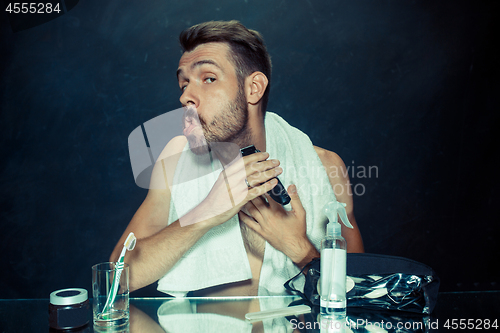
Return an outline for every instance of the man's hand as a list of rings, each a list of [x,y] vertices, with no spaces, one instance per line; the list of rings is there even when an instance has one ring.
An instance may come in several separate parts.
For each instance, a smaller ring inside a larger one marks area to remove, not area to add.
[[[241,211],[239,213],[239,219],[265,239],[269,244],[289,257],[295,264],[301,268],[315,257],[319,257],[318,253],[307,237],[306,232],[306,213],[302,205],[295,186],[291,184],[288,188],[288,192],[291,198],[292,211],[287,211],[267,194],[256,198],[247,203],[245,207],[251,216]]]
[[[269,154],[266,152],[259,152],[242,158],[227,166],[220,174],[207,197],[195,208],[184,216],[179,219],[181,226],[189,225],[194,223],[201,222],[208,229],[221,224],[225,222],[238,213],[245,204],[273,189],[277,182],[276,176],[282,173],[282,169],[279,166],[279,161],[275,160],[268,160]],[[245,179],[250,186],[248,187]]]

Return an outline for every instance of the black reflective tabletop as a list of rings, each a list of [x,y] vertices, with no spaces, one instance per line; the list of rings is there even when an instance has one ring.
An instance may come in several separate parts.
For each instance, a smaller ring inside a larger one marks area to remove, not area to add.
[[[437,332],[480,329],[486,332],[498,332],[500,316],[500,291],[482,292],[440,293],[436,307],[431,315],[418,315],[400,312],[366,311],[362,309],[347,308],[347,320],[339,331],[339,325],[326,325],[320,322],[320,318],[309,315],[293,317],[277,317],[251,323],[245,319],[245,314],[263,310],[284,308],[298,298],[286,296],[242,298],[130,298],[130,323],[126,331],[131,333],[146,332],[183,332],[305,332],[358,332]],[[48,299],[9,299],[0,301],[0,333],[21,332],[49,332],[48,310],[49,304]],[[94,332],[91,317],[91,310],[88,312],[90,324],[75,332]]]

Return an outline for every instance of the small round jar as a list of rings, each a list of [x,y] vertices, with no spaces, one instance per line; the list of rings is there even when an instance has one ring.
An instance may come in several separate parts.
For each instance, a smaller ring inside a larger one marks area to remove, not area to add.
[[[90,309],[87,290],[79,288],[72,288],[68,289],[64,289],[55,291],[50,294],[49,315],[49,324],[51,328],[58,330],[64,330],[73,329],[85,326],[89,321],[89,313]]]

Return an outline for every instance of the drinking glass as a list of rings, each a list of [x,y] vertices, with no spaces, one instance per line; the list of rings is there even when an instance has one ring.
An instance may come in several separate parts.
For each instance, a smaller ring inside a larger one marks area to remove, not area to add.
[[[113,328],[122,328],[128,326],[129,318],[129,268],[128,264],[124,264],[120,274],[119,265],[115,262],[104,262],[94,265],[92,268],[93,304],[93,314],[94,330]],[[113,297],[114,292],[116,296]]]

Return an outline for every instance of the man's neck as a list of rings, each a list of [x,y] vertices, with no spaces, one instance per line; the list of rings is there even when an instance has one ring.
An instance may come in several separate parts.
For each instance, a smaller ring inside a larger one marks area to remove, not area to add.
[[[248,127],[250,131],[251,135],[251,141],[247,145],[253,144],[258,150],[262,151],[266,151],[266,137],[265,128],[264,115],[260,114],[260,109],[258,115],[253,114],[251,113],[249,114]],[[243,148],[245,147],[240,147]]]

